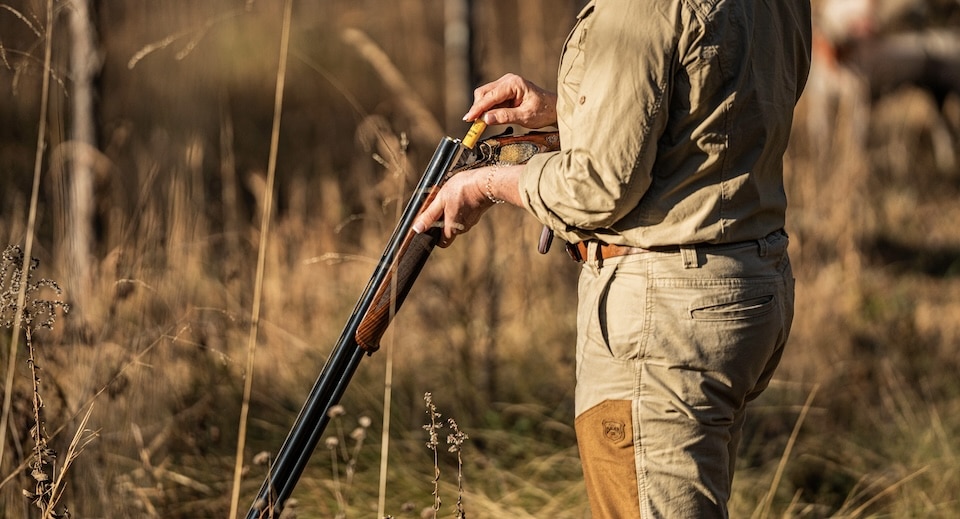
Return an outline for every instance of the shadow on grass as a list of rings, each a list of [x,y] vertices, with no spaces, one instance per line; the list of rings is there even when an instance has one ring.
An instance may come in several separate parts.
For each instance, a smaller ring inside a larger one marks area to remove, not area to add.
[[[871,264],[892,269],[898,273],[910,274],[919,274],[939,278],[960,276],[960,246],[931,246],[911,244],[907,240],[885,236],[877,236],[865,244],[866,257]]]

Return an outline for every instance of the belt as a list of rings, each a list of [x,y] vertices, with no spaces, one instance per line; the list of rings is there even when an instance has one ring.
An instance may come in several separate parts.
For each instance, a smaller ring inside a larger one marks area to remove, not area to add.
[[[638,254],[646,252],[677,252],[680,250],[679,246],[660,246],[649,248],[644,248],[612,244],[608,244],[601,242],[597,242],[597,260],[603,260],[626,255]],[[588,258],[588,245],[589,241],[582,241],[575,244],[567,244],[567,251],[573,261],[582,262]]]
[[[657,246],[646,248],[603,243],[597,240],[588,240],[566,245],[567,254],[576,262],[584,262],[589,256],[588,243],[593,242],[597,243],[595,259],[600,263],[604,260],[616,257],[649,252],[668,253],[676,253],[681,251],[681,245]],[[714,249],[727,248],[749,243],[756,243],[764,250],[765,239],[737,242],[713,244],[705,243],[696,244],[689,246],[700,251],[708,251]],[[781,229],[767,235],[784,234],[786,233]]]

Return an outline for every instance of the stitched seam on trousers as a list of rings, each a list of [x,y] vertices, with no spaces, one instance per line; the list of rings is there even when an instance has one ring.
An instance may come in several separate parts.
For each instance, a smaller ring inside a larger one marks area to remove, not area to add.
[[[637,379],[635,385],[635,394],[631,404],[631,410],[633,426],[635,465],[636,463],[639,508],[641,517],[650,517],[648,478],[648,473],[646,465],[646,446],[643,436],[645,429],[641,423],[640,394],[644,383],[641,366],[644,360],[638,359],[634,362]]]
[[[645,305],[644,316],[644,323],[639,340],[641,341],[638,350],[638,359],[646,359],[647,357],[650,338],[653,334],[653,318],[654,302],[651,296],[651,282],[653,274],[653,262],[647,262],[646,267],[646,285],[644,291],[644,301]],[[639,364],[636,370],[640,373]]]
[[[646,429],[641,422],[640,401],[641,394],[645,391],[642,365],[647,357],[648,338],[652,332],[652,326],[653,298],[649,295],[653,270],[653,262],[647,262],[646,267],[647,284],[644,295],[645,303],[645,321],[637,359],[634,363],[636,376],[635,389],[635,394],[632,404],[632,412],[634,425],[635,453],[637,468],[638,500],[641,517],[651,517],[648,481],[648,472],[646,464],[646,445],[643,437]]]

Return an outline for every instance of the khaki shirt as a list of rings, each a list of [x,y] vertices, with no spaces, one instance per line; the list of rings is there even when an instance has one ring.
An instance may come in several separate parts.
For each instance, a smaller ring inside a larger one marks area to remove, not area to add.
[[[526,166],[520,180],[520,190],[526,209],[570,243],[594,237],[608,243],[646,247],[699,243],[723,243],[758,239],[784,226],[786,202],[782,176],[782,159],[788,140],[795,105],[804,87],[810,63],[811,25],[809,0],[642,0],[593,0],[584,8],[563,49],[558,74],[557,112],[562,151],[535,156]]]

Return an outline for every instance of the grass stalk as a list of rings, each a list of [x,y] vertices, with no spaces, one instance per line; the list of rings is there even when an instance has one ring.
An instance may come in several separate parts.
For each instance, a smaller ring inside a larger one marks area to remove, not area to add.
[[[27,282],[29,277],[40,187],[40,179],[45,148],[45,141],[49,91],[52,54],[53,28],[53,0],[46,0],[46,22],[43,73],[40,102],[40,112],[33,178],[28,220],[26,227],[23,260],[16,312],[14,319],[4,389],[3,409],[0,418],[0,460],[4,459],[7,432],[11,407],[17,352],[19,348],[19,338],[21,331],[21,320],[26,299]]]
[[[854,510],[847,516],[851,519],[855,519],[863,515],[866,510],[872,505],[884,497],[891,494],[905,484],[929,470],[930,466],[925,466],[903,478],[895,482],[873,496]]]
[[[443,426],[440,421],[441,415],[438,411],[432,399],[432,394],[428,392],[424,396],[426,411],[429,417],[429,423],[422,427],[427,431],[429,438],[426,445],[433,453],[434,468],[433,489],[434,502],[433,505],[433,517],[435,518],[442,504],[440,494],[439,484],[440,480],[439,449],[439,439],[438,432]]]
[[[92,442],[97,436],[97,432],[89,431],[86,427],[93,409],[92,401],[86,412],[78,424],[77,429],[69,445],[63,464],[58,473],[56,479],[51,486],[49,504],[42,514],[45,518],[54,515],[54,507],[60,500],[65,487],[65,477],[73,462],[90,442]]]
[[[160,343],[161,339],[168,337],[175,342],[180,334],[169,336],[164,334],[137,354],[128,362],[119,368],[109,380],[108,380],[88,398],[79,404],[77,412],[72,414],[64,419],[62,424],[53,431],[49,436],[51,439],[57,437],[66,427],[70,423],[78,417],[81,409],[88,408],[87,415],[91,412],[90,410],[97,399],[106,392],[111,384],[115,382],[127,369],[141,362],[144,357],[155,349]],[[29,459],[23,461],[5,477],[0,482],[0,489],[2,489],[8,484],[21,472],[26,469],[30,461]],[[85,415],[77,429],[82,430],[88,418]],[[84,445],[89,442],[84,441]]]
[[[778,488],[787,464],[788,460],[799,435],[800,430],[811,407],[814,399],[819,389],[818,383],[811,391],[801,410],[796,422],[779,461],[777,468],[771,483],[770,488],[757,510],[752,516],[763,518],[769,517],[770,509],[774,497]]]
[[[394,362],[394,356],[397,343],[395,334],[390,334],[386,353],[384,381],[380,463],[378,493],[378,519],[386,516],[386,486],[389,461],[390,419],[391,415]],[[405,172],[403,168],[405,161],[401,160],[395,160],[396,165],[395,174],[398,178],[396,195],[398,201],[403,199],[404,184],[403,180]],[[391,294],[399,294],[399,276],[393,275],[391,279],[392,286]],[[400,204],[395,204],[394,221],[399,221],[404,207]],[[396,298],[391,298],[389,311],[392,320],[397,311]],[[402,135],[399,153],[403,156],[406,152],[406,138]],[[396,263],[400,258],[396,258],[391,269],[396,270]]]
[[[255,351],[258,336],[266,255],[266,245],[269,234],[270,219],[272,208],[280,130],[281,117],[288,51],[293,0],[285,0],[278,69],[276,77],[275,97],[266,186],[261,218],[257,265],[251,314],[251,321],[248,338],[246,367],[244,373],[244,387],[239,421],[230,512],[229,517],[234,519],[237,515],[240,492],[250,399],[252,391]]]
[[[379,475],[377,514],[378,519],[386,516],[386,486],[389,461],[390,426],[393,379],[394,351],[396,346],[392,338],[386,349],[386,363],[384,379],[383,410]],[[393,294],[397,293],[394,288]],[[392,307],[391,312],[395,311]]]
[[[339,439],[331,436],[327,441],[327,446],[331,456],[332,480],[333,491],[338,507],[337,517],[343,517],[347,505],[343,494],[339,474],[339,457],[337,447],[343,443]]]
[[[448,435],[447,442],[450,446],[448,450],[456,454],[457,458],[457,467],[458,471],[457,478],[457,490],[456,515],[457,519],[464,519],[466,515],[463,505],[464,489],[463,462],[462,452],[463,450],[463,443],[470,437],[460,430],[458,425],[453,418],[449,418],[448,423],[452,433]]]
[[[357,50],[361,55],[377,72],[387,87],[394,95],[401,108],[412,120],[411,132],[419,142],[433,143],[444,135],[444,131],[428,109],[427,105],[406,80],[384,51],[364,32],[356,29],[347,29],[342,32],[342,39]]]

